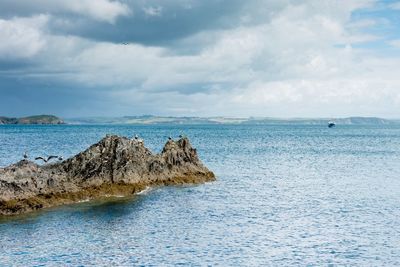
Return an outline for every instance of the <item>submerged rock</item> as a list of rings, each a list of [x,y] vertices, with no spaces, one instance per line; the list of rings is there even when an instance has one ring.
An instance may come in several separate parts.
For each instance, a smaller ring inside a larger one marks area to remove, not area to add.
[[[187,138],[182,138],[177,141],[169,140],[160,154],[152,154],[150,150],[146,148],[141,140],[115,136],[108,136],[81,153],[60,163],[45,165],[39,165],[28,160],[24,160],[4,168],[0,168],[0,215],[6,215],[17,214],[48,207],[111,195],[129,195],[139,192],[148,186],[157,185],[167,185],[193,183],[202,183],[215,180],[214,174],[204,166],[198,158],[196,150],[191,145]]]

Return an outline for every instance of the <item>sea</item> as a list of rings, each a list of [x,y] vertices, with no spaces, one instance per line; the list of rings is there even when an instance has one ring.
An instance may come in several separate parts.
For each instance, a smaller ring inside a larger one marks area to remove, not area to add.
[[[216,174],[218,180],[207,184],[150,188],[137,195],[129,197],[113,197],[96,201],[87,201],[12,217],[0,218],[0,266],[400,266],[400,125],[339,125],[330,129],[325,125],[55,125],[51,126],[1,125],[0,130],[0,166],[3,167],[20,160],[26,151],[31,159],[37,156],[58,155],[68,158],[78,153],[108,134],[115,134],[131,137],[137,134],[145,140],[145,145],[155,153],[159,153],[169,136],[187,135],[198,152],[202,162]]]

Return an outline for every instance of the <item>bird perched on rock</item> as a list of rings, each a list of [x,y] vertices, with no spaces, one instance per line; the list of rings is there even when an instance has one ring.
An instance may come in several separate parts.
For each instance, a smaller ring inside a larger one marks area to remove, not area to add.
[[[27,152],[24,152],[23,158],[26,160],[28,159],[28,155]]]
[[[58,159],[61,157],[52,155],[50,156],[49,156],[46,158],[40,157],[36,157],[35,160],[41,160],[45,162],[46,163],[52,159],[56,158]],[[62,160],[62,157],[61,158]]]
[[[168,140],[172,140],[174,139],[170,136],[169,135]]]
[[[62,155],[61,157],[60,155],[58,158],[59,161],[62,161],[63,159]]]
[[[136,134],[134,137],[134,140],[138,143],[144,143],[143,139],[139,138],[140,137]]]

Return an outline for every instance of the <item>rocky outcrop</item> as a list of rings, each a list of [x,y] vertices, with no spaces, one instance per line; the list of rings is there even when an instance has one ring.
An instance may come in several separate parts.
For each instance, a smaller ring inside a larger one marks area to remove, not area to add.
[[[8,215],[22,213],[47,207],[70,203],[85,199],[91,199],[113,195],[129,195],[140,191],[148,186],[199,183],[215,180],[214,174],[204,166],[198,158],[196,150],[191,145],[187,138],[182,138],[177,141],[169,140],[160,154],[152,154],[150,150],[145,147],[142,140],[128,138],[116,136],[107,136],[97,143],[75,156],[57,164],[39,165],[30,161],[23,160],[13,165],[0,169],[0,215]]]

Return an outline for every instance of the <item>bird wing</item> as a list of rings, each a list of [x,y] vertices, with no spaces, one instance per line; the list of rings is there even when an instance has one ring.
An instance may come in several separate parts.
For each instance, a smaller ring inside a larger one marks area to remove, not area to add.
[[[58,158],[58,156],[52,155],[48,157],[47,160],[48,161],[54,158]]]
[[[45,159],[42,157],[36,157],[35,160],[44,160],[42,161],[47,162],[46,159]]]

